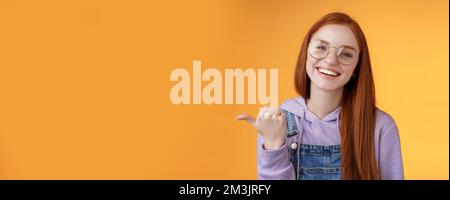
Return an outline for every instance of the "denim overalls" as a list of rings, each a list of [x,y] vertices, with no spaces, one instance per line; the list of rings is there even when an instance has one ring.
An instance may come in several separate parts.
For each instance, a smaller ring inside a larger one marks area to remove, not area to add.
[[[297,180],[316,180],[320,179],[337,180],[341,179],[341,154],[340,145],[325,146],[302,144],[301,141],[304,133],[303,130],[304,111],[303,111],[303,116],[299,117],[301,121],[300,122],[301,129],[299,131],[296,121],[299,119],[293,114],[283,110],[286,115],[287,132],[286,139],[286,144],[289,150],[289,158],[294,168]]]

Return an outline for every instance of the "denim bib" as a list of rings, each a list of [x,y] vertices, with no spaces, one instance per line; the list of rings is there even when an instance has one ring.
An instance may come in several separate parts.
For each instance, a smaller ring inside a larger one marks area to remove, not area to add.
[[[293,114],[283,110],[286,115],[287,132],[286,137],[286,144],[289,150],[289,159],[294,167],[296,176],[296,180],[341,180],[341,149],[340,145],[323,146],[319,145],[310,145],[301,143],[303,134],[303,124],[304,116],[298,118]],[[296,122],[297,119],[301,120],[300,127],[300,132]]]

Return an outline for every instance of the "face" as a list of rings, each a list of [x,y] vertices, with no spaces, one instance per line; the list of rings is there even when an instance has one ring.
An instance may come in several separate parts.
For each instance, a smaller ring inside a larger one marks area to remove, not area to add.
[[[343,89],[343,86],[350,80],[358,62],[359,49],[356,37],[355,36],[350,28],[344,25],[330,24],[321,27],[311,38],[308,49],[308,55],[306,63],[306,70],[312,84],[311,87],[315,87],[324,90],[331,91]]]

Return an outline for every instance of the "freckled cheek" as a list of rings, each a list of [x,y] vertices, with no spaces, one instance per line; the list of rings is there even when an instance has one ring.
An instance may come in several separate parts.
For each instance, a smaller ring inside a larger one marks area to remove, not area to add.
[[[310,79],[313,74],[313,69],[314,69],[312,64],[308,63],[307,62],[306,69],[308,76],[310,76]]]
[[[352,66],[347,66],[343,65],[341,66],[340,66],[343,71],[342,72],[347,75],[351,76],[353,73],[356,67],[356,65]]]
[[[312,73],[314,66],[315,65],[317,61],[313,60],[309,58],[308,57],[306,64],[306,68],[309,73]]]

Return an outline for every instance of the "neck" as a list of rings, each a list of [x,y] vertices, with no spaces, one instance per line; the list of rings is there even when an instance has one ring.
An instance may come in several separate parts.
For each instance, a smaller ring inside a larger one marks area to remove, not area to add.
[[[307,105],[309,110],[313,113],[319,118],[322,119],[333,111],[337,108],[339,107],[341,100],[343,92],[343,88],[341,88],[331,91],[324,90],[316,87],[311,84],[310,97],[307,101]]]

